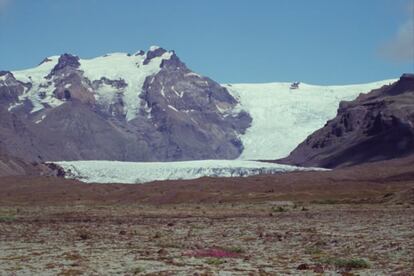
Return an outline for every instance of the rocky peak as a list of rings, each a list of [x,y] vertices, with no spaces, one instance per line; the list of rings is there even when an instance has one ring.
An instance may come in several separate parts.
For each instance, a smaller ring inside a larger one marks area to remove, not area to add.
[[[404,93],[408,91],[413,91],[414,93],[414,74],[409,73],[405,73],[400,77],[399,81],[395,84],[393,88],[389,93],[390,95],[394,95]]]
[[[7,83],[7,85],[10,85],[16,82],[16,79],[15,79],[13,74],[9,71],[0,71],[0,83]]]
[[[79,57],[68,54],[66,53],[62,55],[59,58],[58,62],[52,70],[48,77],[49,77],[56,74],[59,71],[65,68],[69,67],[75,69],[79,67],[80,66]]]
[[[21,85],[23,84],[18,81],[17,81],[12,72],[8,71],[0,71],[0,83],[4,83],[8,85],[7,86]]]
[[[168,51],[160,47],[156,46],[151,46],[148,52],[147,53],[146,58],[143,63],[145,65],[147,65],[151,60],[151,59],[162,56],[163,54],[167,52]]]
[[[9,71],[0,71],[0,106],[3,104],[9,104],[13,102],[17,101],[19,95],[23,93],[25,85],[30,85],[28,84],[24,84],[16,80],[13,74]]]
[[[400,80],[407,80],[414,81],[414,73],[405,73],[401,76]]]
[[[187,70],[187,68],[186,66],[179,58],[175,53],[176,52],[172,52],[172,54],[170,58],[162,61],[160,67],[165,69],[172,70],[183,69]]]
[[[9,71],[0,71],[0,77],[7,76],[7,75],[11,75],[13,74]]]
[[[146,53],[142,50],[137,51],[134,55],[135,56],[142,56]]]
[[[49,62],[50,62],[53,60],[51,59],[47,57],[43,59],[42,62],[41,61],[39,65]]]
[[[237,102],[224,87],[210,79],[193,72],[171,51],[168,59],[163,59],[160,65],[161,70],[156,74],[147,77],[143,86],[143,93],[139,96],[142,100],[146,117],[156,126],[156,131],[168,140],[167,150],[164,160],[183,160],[190,159],[188,153],[193,151],[201,144],[208,143],[198,150],[196,159],[210,158],[210,152],[232,158],[238,157],[244,148],[237,136],[242,133],[250,126],[251,118],[246,112],[235,112]],[[157,48],[150,52],[150,57],[157,50],[159,56],[166,52]]]

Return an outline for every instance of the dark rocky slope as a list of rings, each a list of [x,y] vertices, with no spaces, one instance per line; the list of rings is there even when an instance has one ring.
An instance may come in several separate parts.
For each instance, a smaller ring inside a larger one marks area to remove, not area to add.
[[[0,177],[9,176],[15,176],[30,175],[34,176],[47,175],[54,175],[55,173],[46,166],[42,164],[34,162],[30,163],[19,158],[11,156],[7,153],[0,149]]]
[[[361,95],[353,101],[347,102],[341,102],[336,117],[327,122],[325,126],[312,134],[285,158],[279,161],[285,163],[306,166],[313,166],[331,168],[349,166],[363,163],[403,157],[414,154],[414,74],[405,74],[395,83]]]

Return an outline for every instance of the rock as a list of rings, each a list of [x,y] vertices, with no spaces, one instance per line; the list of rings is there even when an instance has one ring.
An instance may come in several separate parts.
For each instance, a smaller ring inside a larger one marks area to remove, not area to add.
[[[320,264],[316,264],[313,269],[313,272],[318,273],[324,273],[324,269],[322,265]]]
[[[78,68],[80,66],[79,57],[69,54],[65,53],[59,57],[58,63],[57,63],[48,76],[49,78],[54,75],[55,75],[61,70],[67,67],[74,69]]]
[[[163,256],[168,254],[168,252],[163,248],[162,248],[156,252],[158,253],[158,254]]]
[[[167,52],[165,49],[155,46],[153,46],[147,53],[146,59],[144,60],[143,64],[145,65],[149,63],[153,58],[162,56],[163,54]]]
[[[304,264],[300,264],[297,268],[297,270],[309,270],[310,268],[311,267],[307,264],[305,262]]]

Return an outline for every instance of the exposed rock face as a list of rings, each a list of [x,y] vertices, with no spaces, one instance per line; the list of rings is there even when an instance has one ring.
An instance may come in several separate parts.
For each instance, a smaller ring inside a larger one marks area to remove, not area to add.
[[[186,152],[194,152],[197,159],[208,159],[211,154],[217,155],[222,154],[226,156],[238,156],[241,152],[242,146],[236,135],[238,133],[242,135],[251,122],[250,116],[244,112],[232,112],[237,103],[227,90],[211,80],[193,73],[173,54],[169,60],[163,61],[160,72],[152,77],[146,79],[141,97],[148,117],[161,135],[161,143],[165,148],[165,156],[167,160],[187,159]]]
[[[163,54],[167,52],[165,49],[158,47],[154,46],[156,47],[151,47],[151,48],[147,53],[145,60],[143,61],[143,65],[147,65],[153,58],[162,56]]]
[[[307,166],[314,166],[330,168],[353,165],[362,163],[389,159],[407,156],[414,153],[414,74],[404,74],[399,81],[391,85],[374,90],[367,94],[361,94],[356,100],[348,102],[341,102],[336,117],[327,122],[325,126],[312,134],[291,153],[283,162],[291,164]]]
[[[79,67],[80,65],[79,61],[79,57],[77,57],[66,53],[62,55],[59,58],[58,62],[52,70],[49,76],[48,74],[49,79],[50,78],[59,73],[63,73],[61,71],[66,69],[68,71],[72,70],[70,69],[75,69]]]
[[[11,154],[29,161],[85,160],[160,161],[206,159],[233,159],[239,156],[243,147],[238,137],[248,128],[251,122],[250,116],[238,108],[238,103],[225,89],[215,82],[192,72],[179,59],[174,53],[158,47],[152,47],[147,53],[141,52],[135,55],[123,54],[112,54],[90,60],[84,60],[68,54],[47,58],[36,68],[22,71],[10,72],[4,71],[0,72],[0,147]]]
[[[24,92],[25,87],[30,87],[30,85],[25,85],[22,83],[16,80],[12,73],[8,71],[0,71],[0,105],[4,105],[5,106],[17,101],[19,96]]]

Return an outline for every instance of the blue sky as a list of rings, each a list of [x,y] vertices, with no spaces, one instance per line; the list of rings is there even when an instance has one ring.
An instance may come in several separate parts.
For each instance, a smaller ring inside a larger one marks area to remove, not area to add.
[[[240,82],[299,81],[317,84],[337,84],[358,83],[398,77],[402,72],[414,72],[414,37],[413,32],[414,0],[210,0],[206,1],[188,0],[128,1],[111,0],[0,0],[0,69],[14,70],[35,66],[46,56],[68,52],[84,58],[92,57],[111,52],[134,52],[140,49],[146,50],[151,45],[158,45],[174,51],[191,69],[223,83]]]

